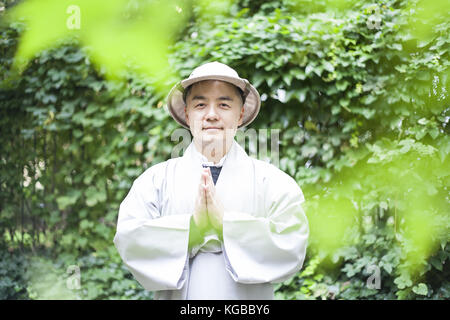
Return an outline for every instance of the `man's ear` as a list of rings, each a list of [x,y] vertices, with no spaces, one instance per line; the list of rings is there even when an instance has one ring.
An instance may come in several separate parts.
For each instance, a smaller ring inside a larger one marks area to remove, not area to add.
[[[186,111],[186,110],[187,109],[185,105],[184,110],[185,116],[185,120],[187,124],[189,123],[188,119],[188,115]]]
[[[244,104],[241,109],[240,115],[238,123],[238,127],[239,126],[241,125],[243,121],[244,109]]]

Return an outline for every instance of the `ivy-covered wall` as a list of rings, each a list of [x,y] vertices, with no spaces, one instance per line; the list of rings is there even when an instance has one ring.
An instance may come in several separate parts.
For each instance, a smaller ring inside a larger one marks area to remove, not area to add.
[[[448,191],[449,113],[448,80],[449,54],[449,19],[425,19],[421,14],[421,1],[388,1],[378,4],[360,1],[346,7],[329,8],[328,1],[243,1],[237,1],[222,15],[207,19],[194,13],[170,51],[170,63],[179,78],[186,77],[199,64],[209,61],[226,62],[256,86],[263,98],[261,111],[251,127],[257,129],[278,129],[280,133],[280,168],[295,178],[304,191],[311,234],[307,259],[303,268],[295,277],[276,287],[278,299],[449,299],[448,240],[450,216]],[[91,299],[144,299],[151,298],[124,267],[112,243],[119,206],[137,176],[150,166],[168,159],[177,143],[171,135],[179,127],[164,108],[166,91],[156,90],[152,78],[130,75],[127,81],[107,80],[104,74],[94,66],[88,53],[74,39],[38,53],[21,75],[11,68],[20,37],[25,27],[24,23],[3,21],[0,27],[0,180],[0,297],[4,299],[72,298]],[[68,285],[78,271],[81,278],[80,288]]]

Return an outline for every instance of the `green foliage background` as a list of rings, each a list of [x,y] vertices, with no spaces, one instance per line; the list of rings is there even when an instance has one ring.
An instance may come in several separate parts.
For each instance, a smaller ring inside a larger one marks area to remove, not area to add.
[[[178,141],[172,141],[171,134],[179,127],[164,108],[167,91],[179,78],[186,77],[199,64],[209,61],[226,62],[256,86],[263,98],[261,112],[251,127],[257,129],[280,129],[280,168],[295,178],[304,191],[311,235],[308,253],[303,269],[292,279],[276,286],[277,299],[449,299],[450,293],[448,260],[449,210],[449,101],[448,97],[449,23],[438,9],[428,21],[419,1],[385,1],[376,4],[364,1],[241,1],[234,2],[223,14],[207,17],[193,7],[192,15],[170,50],[170,64],[178,77],[168,80],[164,90],[157,89],[153,78],[129,73],[126,81],[107,79],[101,69],[94,67],[86,50],[73,37],[38,53],[20,75],[12,66],[24,23],[3,20],[0,29],[0,189],[0,299],[150,299],[152,294],[144,291],[123,265],[112,243],[119,206],[135,178],[151,165],[167,160]],[[80,267],[81,289],[69,290],[66,283],[72,275],[67,269],[72,265]],[[374,273],[370,266],[379,267],[380,288],[368,285]],[[379,25],[368,24],[376,13]],[[12,3],[7,0],[5,13]]]

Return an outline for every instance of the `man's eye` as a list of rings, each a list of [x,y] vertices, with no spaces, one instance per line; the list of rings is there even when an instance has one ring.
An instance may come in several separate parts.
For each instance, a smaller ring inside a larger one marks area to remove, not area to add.
[[[221,107],[229,108],[229,105],[225,104],[220,104]]]
[[[196,107],[203,107],[206,105],[204,103],[200,103],[195,106]]]

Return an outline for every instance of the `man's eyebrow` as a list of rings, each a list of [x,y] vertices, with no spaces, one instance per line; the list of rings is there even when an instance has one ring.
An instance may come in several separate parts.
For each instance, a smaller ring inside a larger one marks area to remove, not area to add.
[[[220,100],[233,101],[233,99],[229,96],[222,96],[217,99]]]
[[[192,100],[205,100],[207,99],[203,96],[201,96],[197,95],[193,97]]]
[[[233,101],[233,98],[229,96],[221,96],[216,100],[229,101]],[[197,95],[192,97],[192,100],[206,100],[206,97],[205,96]]]

